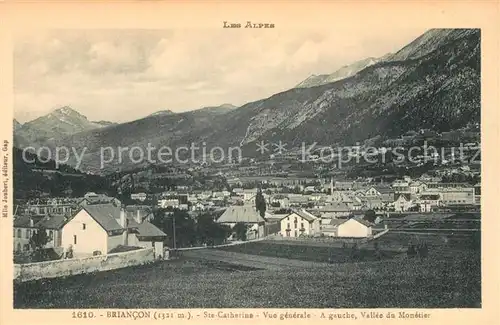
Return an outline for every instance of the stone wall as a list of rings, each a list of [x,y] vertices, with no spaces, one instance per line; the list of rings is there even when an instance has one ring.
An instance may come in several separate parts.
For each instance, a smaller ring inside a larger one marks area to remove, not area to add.
[[[59,260],[35,263],[19,264],[14,264],[14,280],[22,282],[46,278],[53,278],[72,275],[117,269],[131,266],[140,265],[154,261],[154,248],[147,248],[137,250],[97,256],[90,257]]]

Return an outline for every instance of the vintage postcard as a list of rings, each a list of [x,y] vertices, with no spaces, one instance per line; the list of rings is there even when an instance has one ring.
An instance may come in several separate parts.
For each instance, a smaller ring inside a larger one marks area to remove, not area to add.
[[[2,120],[1,137],[2,324],[119,323],[123,321],[193,323],[374,323],[498,323],[498,173],[495,169],[498,143],[499,4],[495,1],[391,2],[123,2],[27,3],[6,1],[0,4],[2,23],[0,38]]]

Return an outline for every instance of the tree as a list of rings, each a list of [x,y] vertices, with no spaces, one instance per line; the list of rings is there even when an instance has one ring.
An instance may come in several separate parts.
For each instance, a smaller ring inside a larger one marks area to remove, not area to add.
[[[247,234],[248,226],[244,223],[240,222],[236,224],[235,225],[232,230],[235,235],[236,239],[244,241],[247,239]]]
[[[64,191],[66,187],[66,183],[64,177],[60,174],[56,172],[53,176],[52,180],[49,184],[49,189],[51,196],[56,197],[64,196],[63,195]]]
[[[49,237],[47,235],[45,228],[42,226],[38,228],[38,230],[33,233],[30,239],[29,243],[32,249],[32,250],[36,251],[43,248],[49,241]]]
[[[166,209],[159,209],[154,212],[154,219],[150,222],[167,234],[167,243],[169,247],[174,247],[173,236],[174,238],[174,218],[175,220],[175,247],[188,247],[194,245],[196,242],[196,232],[194,220],[190,218],[189,214],[185,211],[174,209],[173,212],[167,213]]]
[[[214,221],[215,217],[213,213],[205,213],[198,216],[197,220],[196,229],[198,244],[203,245],[203,244],[212,245],[222,244],[229,237],[231,230],[229,226],[219,224]]]
[[[374,223],[376,219],[376,214],[374,210],[368,210],[365,212],[364,219],[372,223]]]
[[[266,202],[261,189],[259,188],[256,195],[255,202],[256,209],[259,213],[262,218],[266,217],[265,216],[266,208]]]

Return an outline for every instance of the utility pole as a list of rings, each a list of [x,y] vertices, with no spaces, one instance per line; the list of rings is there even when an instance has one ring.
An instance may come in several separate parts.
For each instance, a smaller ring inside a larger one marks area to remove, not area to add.
[[[173,221],[173,242],[174,250],[176,250],[176,233],[175,218],[175,214],[172,215]]]

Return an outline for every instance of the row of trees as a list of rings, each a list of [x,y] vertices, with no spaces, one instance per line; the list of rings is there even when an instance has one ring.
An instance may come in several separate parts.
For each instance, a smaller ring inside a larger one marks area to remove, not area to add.
[[[231,235],[232,229],[228,226],[219,224],[215,222],[217,215],[211,212],[201,214],[193,218],[185,211],[176,209],[169,213],[165,208],[154,211],[154,216],[152,223],[167,234],[167,245],[170,247],[186,247],[208,245],[216,245],[224,243],[227,238]]]

